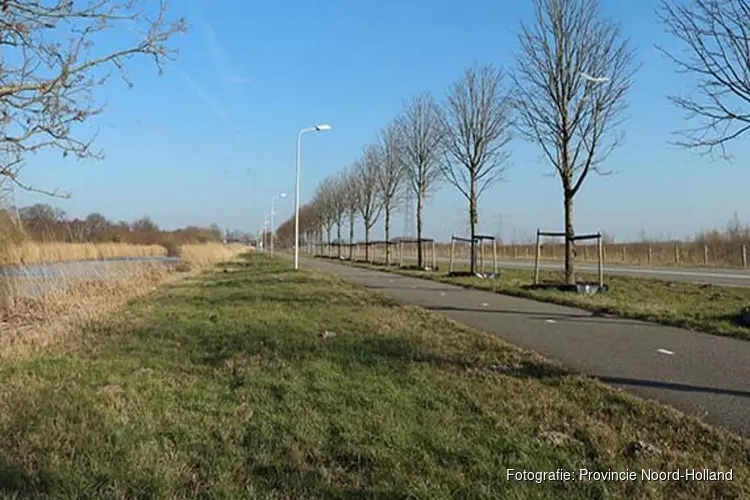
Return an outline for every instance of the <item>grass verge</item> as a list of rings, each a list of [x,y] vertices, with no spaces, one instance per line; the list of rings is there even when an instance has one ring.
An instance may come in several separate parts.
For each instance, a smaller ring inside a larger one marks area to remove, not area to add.
[[[4,436],[0,456],[0,486],[6,494],[47,498],[600,498],[736,498],[750,496],[749,442],[662,406],[636,398],[579,375],[566,373],[542,358],[418,308],[407,308],[335,277],[306,271],[293,272],[289,263],[256,254],[194,279],[175,283],[129,305],[107,321],[87,326],[83,340],[63,351],[0,365],[0,433]],[[685,469],[733,470],[733,481],[641,481],[641,468],[663,471]],[[537,472],[561,469],[574,472],[577,481],[508,481],[507,468]],[[637,471],[638,481],[578,481],[581,467],[593,471]]]
[[[352,262],[336,259],[337,262],[433,280],[451,284],[584,309],[613,315],[702,331],[709,333],[750,340],[750,329],[741,323],[741,308],[750,305],[750,288],[703,285],[652,279],[617,276],[605,276],[605,281],[611,289],[606,293],[593,295],[578,294],[547,289],[534,289],[528,288],[533,282],[533,271],[522,269],[499,269],[499,278],[457,277],[449,276],[446,271],[424,271],[358,262]],[[540,281],[561,283],[563,278],[562,272],[540,270]],[[597,276],[583,273],[577,273],[579,280],[597,282]],[[455,271],[467,271],[468,267],[455,266]]]

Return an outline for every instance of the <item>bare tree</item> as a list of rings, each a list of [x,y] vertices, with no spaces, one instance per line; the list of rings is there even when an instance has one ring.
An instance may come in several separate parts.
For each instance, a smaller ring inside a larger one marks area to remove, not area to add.
[[[383,159],[382,153],[377,146],[371,145],[367,145],[364,149],[362,158],[354,171],[355,175],[358,197],[357,209],[359,214],[362,218],[365,232],[365,259],[369,261],[369,247],[370,235],[372,228],[377,221],[383,208],[383,201],[379,187],[378,180],[379,172]]]
[[[342,172],[333,177],[330,196],[330,207],[331,215],[336,225],[337,241],[337,256],[341,259],[342,253],[342,229],[347,213],[347,190],[345,173]]]
[[[0,118],[3,124],[0,139],[0,174],[25,190],[38,190],[21,182],[19,175],[26,156],[43,149],[56,149],[66,156],[71,154],[81,158],[101,157],[101,152],[92,149],[92,140],[77,137],[75,128],[101,112],[103,108],[94,101],[94,90],[106,82],[112,71],[118,71],[130,86],[125,69],[129,61],[136,56],[152,56],[160,72],[164,62],[175,55],[166,44],[173,35],[186,29],[184,20],[169,21],[165,3],[161,2],[155,7],[147,0],[91,0],[46,2],[3,0],[0,21],[0,45],[4,59],[0,71]],[[113,47],[113,38],[107,34],[123,26],[131,29],[134,37],[132,44]]]
[[[444,103],[441,116],[445,133],[445,157],[441,166],[447,181],[455,187],[468,200],[469,225],[471,244],[470,268],[472,275],[476,270],[476,230],[478,222],[478,202],[485,190],[497,181],[501,179],[507,167],[509,155],[507,147],[511,139],[511,110],[509,98],[503,87],[502,71],[487,65],[466,69],[461,79],[453,84]]]
[[[348,257],[350,261],[353,259],[354,240],[355,226],[356,222],[360,196],[356,175],[356,165],[351,165],[343,172],[343,180],[344,200],[346,207],[346,216],[349,226],[349,248]]]
[[[602,19],[598,0],[534,0],[535,26],[522,25],[519,37],[521,48],[514,76],[513,102],[518,113],[518,129],[524,137],[539,145],[557,173],[563,188],[565,229],[565,277],[567,283],[575,283],[573,200],[590,172],[606,174],[601,164],[620,142],[621,136],[613,133],[622,122],[628,93],[635,70],[633,53],[622,38],[619,27],[611,21]]]
[[[315,192],[314,196],[316,211],[322,227],[326,233],[326,243],[329,247],[332,243],[332,234],[333,228],[336,223],[335,208],[335,204],[336,186],[334,177],[327,177],[318,186]]]
[[[750,0],[692,0],[680,2],[661,0],[658,16],[668,33],[680,40],[684,55],[678,55],[661,47],[658,49],[676,64],[679,73],[691,75],[697,78],[694,92],[687,96],[671,96],[669,100],[687,113],[687,118],[701,122],[697,127],[677,132],[683,139],[676,141],[678,145],[709,153],[719,148],[722,157],[728,158],[725,145],[750,130]]]
[[[382,157],[378,171],[377,180],[383,206],[384,216],[384,226],[386,246],[386,253],[385,257],[386,265],[390,265],[390,242],[391,216],[394,209],[400,202],[402,197],[406,172],[403,157],[403,147],[397,124],[393,122],[382,131],[379,147]]]
[[[422,268],[424,263],[422,243],[423,231],[423,211],[425,202],[439,184],[442,178],[439,162],[440,156],[440,150],[444,134],[441,124],[439,107],[432,96],[428,94],[420,94],[412,99],[407,105],[403,115],[398,118],[398,127],[399,135],[402,139],[405,166],[410,187],[416,196],[417,212],[418,267]]]

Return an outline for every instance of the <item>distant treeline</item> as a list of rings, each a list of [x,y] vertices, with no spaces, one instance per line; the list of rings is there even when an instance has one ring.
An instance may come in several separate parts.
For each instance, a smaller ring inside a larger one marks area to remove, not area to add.
[[[145,216],[132,222],[124,221],[112,221],[99,213],[92,213],[83,218],[69,218],[65,211],[47,204],[35,204],[17,209],[13,208],[0,211],[6,221],[15,221],[19,223],[25,235],[35,241],[76,243],[83,242],[116,242],[138,244],[150,244],[175,245],[224,241],[237,242],[246,242],[250,239],[249,235],[236,231],[224,231],[215,223],[207,227],[189,226],[174,230],[163,230],[149,217]]]

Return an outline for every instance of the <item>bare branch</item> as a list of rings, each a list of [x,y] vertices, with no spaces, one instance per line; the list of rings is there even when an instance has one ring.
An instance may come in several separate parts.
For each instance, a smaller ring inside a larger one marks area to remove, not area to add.
[[[65,156],[72,155],[79,158],[102,158],[102,153],[93,149],[93,138],[83,139],[76,134],[81,125],[102,112],[103,106],[95,102],[94,90],[106,83],[112,71],[117,71],[130,84],[125,71],[129,61],[136,56],[151,56],[160,72],[166,61],[174,58],[175,54],[166,44],[173,35],[185,30],[184,20],[170,21],[167,17],[167,7],[163,0],[157,3],[141,0],[94,0],[16,1],[8,0],[3,2],[3,11],[0,20],[0,48],[3,58],[0,70],[0,177],[9,178],[21,188],[57,195],[53,192],[36,189],[19,181],[20,168],[28,155],[44,149],[57,149]],[[112,49],[110,41],[103,40],[107,34],[122,24],[135,27],[138,38],[132,44]]]
[[[378,185],[383,201],[384,207],[388,212],[402,200],[407,174],[407,170],[404,155],[403,137],[399,135],[398,123],[394,121],[387,126],[381,133],[379,147],[382,158],[378,172]]]
[[[403,151],[407,175],[412,189],[420,200],[424,201],[439,184],[441,177],[439,162],[440,149],[444,138],[444,132],[441,126],[439,109],[432,96],[428,94],[422,94],[413,98],[406,108],[405,112],[397,121],[398,133],[403,141]]]
[[[477,209],[478,201],[487,188],[502,178],[507,167],[509,156],[507,147],[512,138],[511,129],[510,101],[503,88],[503,77],[500,71],[490,65],[465,69],[463,77],[453,84],[444,103],[441,118],[443,122],[445,157],[441,167],[446,179],[468,200],[472,234],[478,221]]]
[[[688,120],[699,122],[696,127],[676,132],[682,138],[674,143],[685,148],[694,148],[702,153],[712,154],[717,148],[721,157],[729,159],[726,149],[726,145],[750,130],[750,2],[746,0],[691,0],[679,3],[669,0],[661,0],[658,15],[667,32],[679,40],[686,54],[678,55],[661,47],[656,47],[675,64],[678,73],[690,75],[696,78],[694,92],[687,96],[670,96],[670,100],[685,112]]]
[[[379,188],[379,178],[381,166],[384,161],[383,151],[377,146],[373,145],[369,145],[364,148],[362,159],[358,163],[355,169],[355,180],[357,187],[357,209],[363,220],[366,240],[369,240],[369,232],[377,221],[383,208],[383,198]]]

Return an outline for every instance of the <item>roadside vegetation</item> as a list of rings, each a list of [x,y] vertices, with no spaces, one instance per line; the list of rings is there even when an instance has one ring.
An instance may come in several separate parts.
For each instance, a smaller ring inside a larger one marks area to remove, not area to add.
[[[542,358],[418,308],[402,307],[387,298],[333,277],[305,270],[294,272],[288,263],[254,253],[193,278],[162,287],[107,318],[94,322],[53,350],[1,365],[0,434],[13,437],[3,441],[0,459],[5,494],[44,498],[355,498],[370,497],[407,498],[582,498],[605,497],[660,498],[739,498],[750,494],[749,443],[661,405],[641,400],[577,374],[567,373]],[[733,470],[734,481],[602,481],[540,482],[507,480],[507,468],[533,471],[578,470],[702,469]]]

